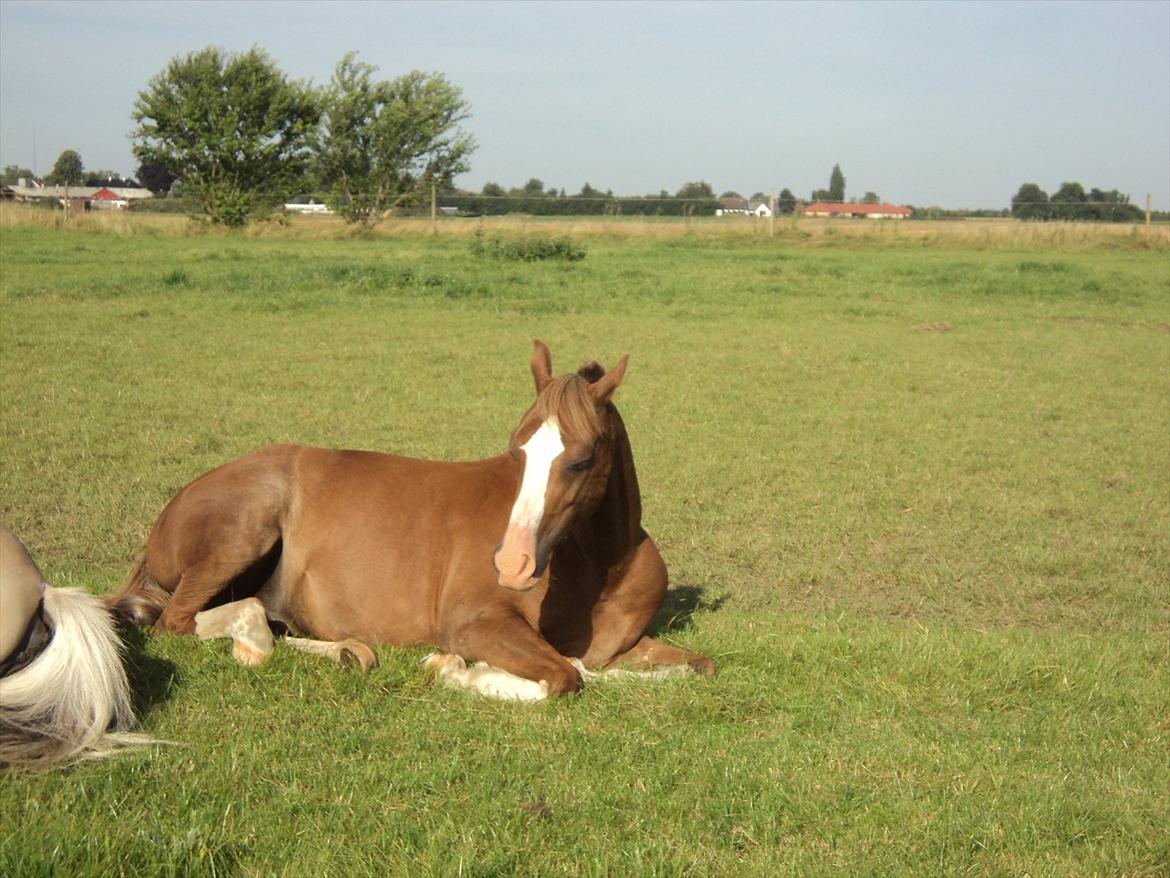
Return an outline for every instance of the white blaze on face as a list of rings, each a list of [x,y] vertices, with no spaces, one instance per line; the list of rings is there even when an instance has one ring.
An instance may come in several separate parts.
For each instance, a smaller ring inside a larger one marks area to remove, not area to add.
[[[535,531],[543,516],[545,499],[552,465],[555,459],[565,450],[555,418],[549,418],[521,447],[525,454],[525,463],[521,487],[510,516],[509,528],[531,529]]]
[[[538,529],[544,514],[545,500],[552,464],[564,450],[556,420],[550,417],[521,447],[525,455],[524,467],[520,490],[512,508],[506,532],[494,559],[501,586],[521,590],[531,587],[535,581]]]

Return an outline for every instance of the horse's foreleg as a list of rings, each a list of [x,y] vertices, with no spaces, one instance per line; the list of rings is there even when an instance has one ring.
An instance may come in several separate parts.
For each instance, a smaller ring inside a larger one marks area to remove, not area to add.
[[[711,659],[655,640],[647,636],[642,636],[632,648],[614,658],[605,665],[606,669],[632,670],[664,675],[674,671],[700,673],[708,677],[715,676],[715,666]]]
[[[201,640],[230,637],[233,641],[233,656],[242,664],[253,666],[261,664],[273,648],[274,642],[263,605],[257,598],[247,598],[195,614],[193,618],[194,632]]]
[[[334,642],[293,637],[283,639],[289,646],[298,651],[325,657],[339,664],[348,666],[357,665],[365,672],[377,667],[378,661],[376,655],[368,645],[353,639]]]
[[[470,668],[461,656],[454,654],[432,653],[424,659],[423,664],[433,671],[443,684],[451,688],[471,689],[491,698],[510,701],[537,701],[549,698],[548,682],[531,680],[491,666],[484,662],[478,662]]]
[[[519,615],[507,615],[500,617],[482,617],[457,629],[449,636],[440,639],[442,651],[480,663],[473,667],[460,669],[454,662],[450,671],[444,665],[439,667],[441,679],[477,690],[494,697],[532,699],[526,696],[504,694],[508,687],[506,681],[493,678],[490,672],[505,672],[526,682],[545,687],[545,693],[539,697],[569,694],[581,688],[581,677],[577,669],[548,643]]]

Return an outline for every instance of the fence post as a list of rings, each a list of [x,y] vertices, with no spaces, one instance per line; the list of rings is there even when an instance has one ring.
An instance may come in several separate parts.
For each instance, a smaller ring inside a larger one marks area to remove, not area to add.
[[[770,194],[769,203],[770,211],[768,227],[769,233],[769,238],[774,237],[774,221],[776,210],[776,191],[774,186],[770,190]]]
[[[1152,197],[1150,193],[1147,193],[1145,219],[1145,223],[1148,228],[1151,224],[1152,210]]]
[[[436,185],[435,181],[432,179],[431,188],[431,229],[432,235],[437,234],[437,208]]]

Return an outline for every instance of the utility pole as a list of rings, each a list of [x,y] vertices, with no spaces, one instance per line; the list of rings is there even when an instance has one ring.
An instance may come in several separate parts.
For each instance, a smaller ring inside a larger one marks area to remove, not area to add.
[[[1152,212],[1152,197],[1150,193],[1147,193],[1145,219],[1145,223],[1148,228],[1151,224]]]
[[[432,235],[437,234],[437,188],[436,183],[432,178],[431,187],[431,219]]]
[[[770,210],[768,226],[769,238],[774,237],[774,220],[777,206],[776,199],[776,191],[774,186],[770,190],[769,206]]]

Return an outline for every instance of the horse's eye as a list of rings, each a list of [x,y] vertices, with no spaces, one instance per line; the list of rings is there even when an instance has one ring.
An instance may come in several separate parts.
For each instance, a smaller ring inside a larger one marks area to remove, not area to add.
[[[584,472],[591,468],[594,464],[594,459],[591,457],[585,459],[579,460],[567,465],[567,469],[574,472]]]

